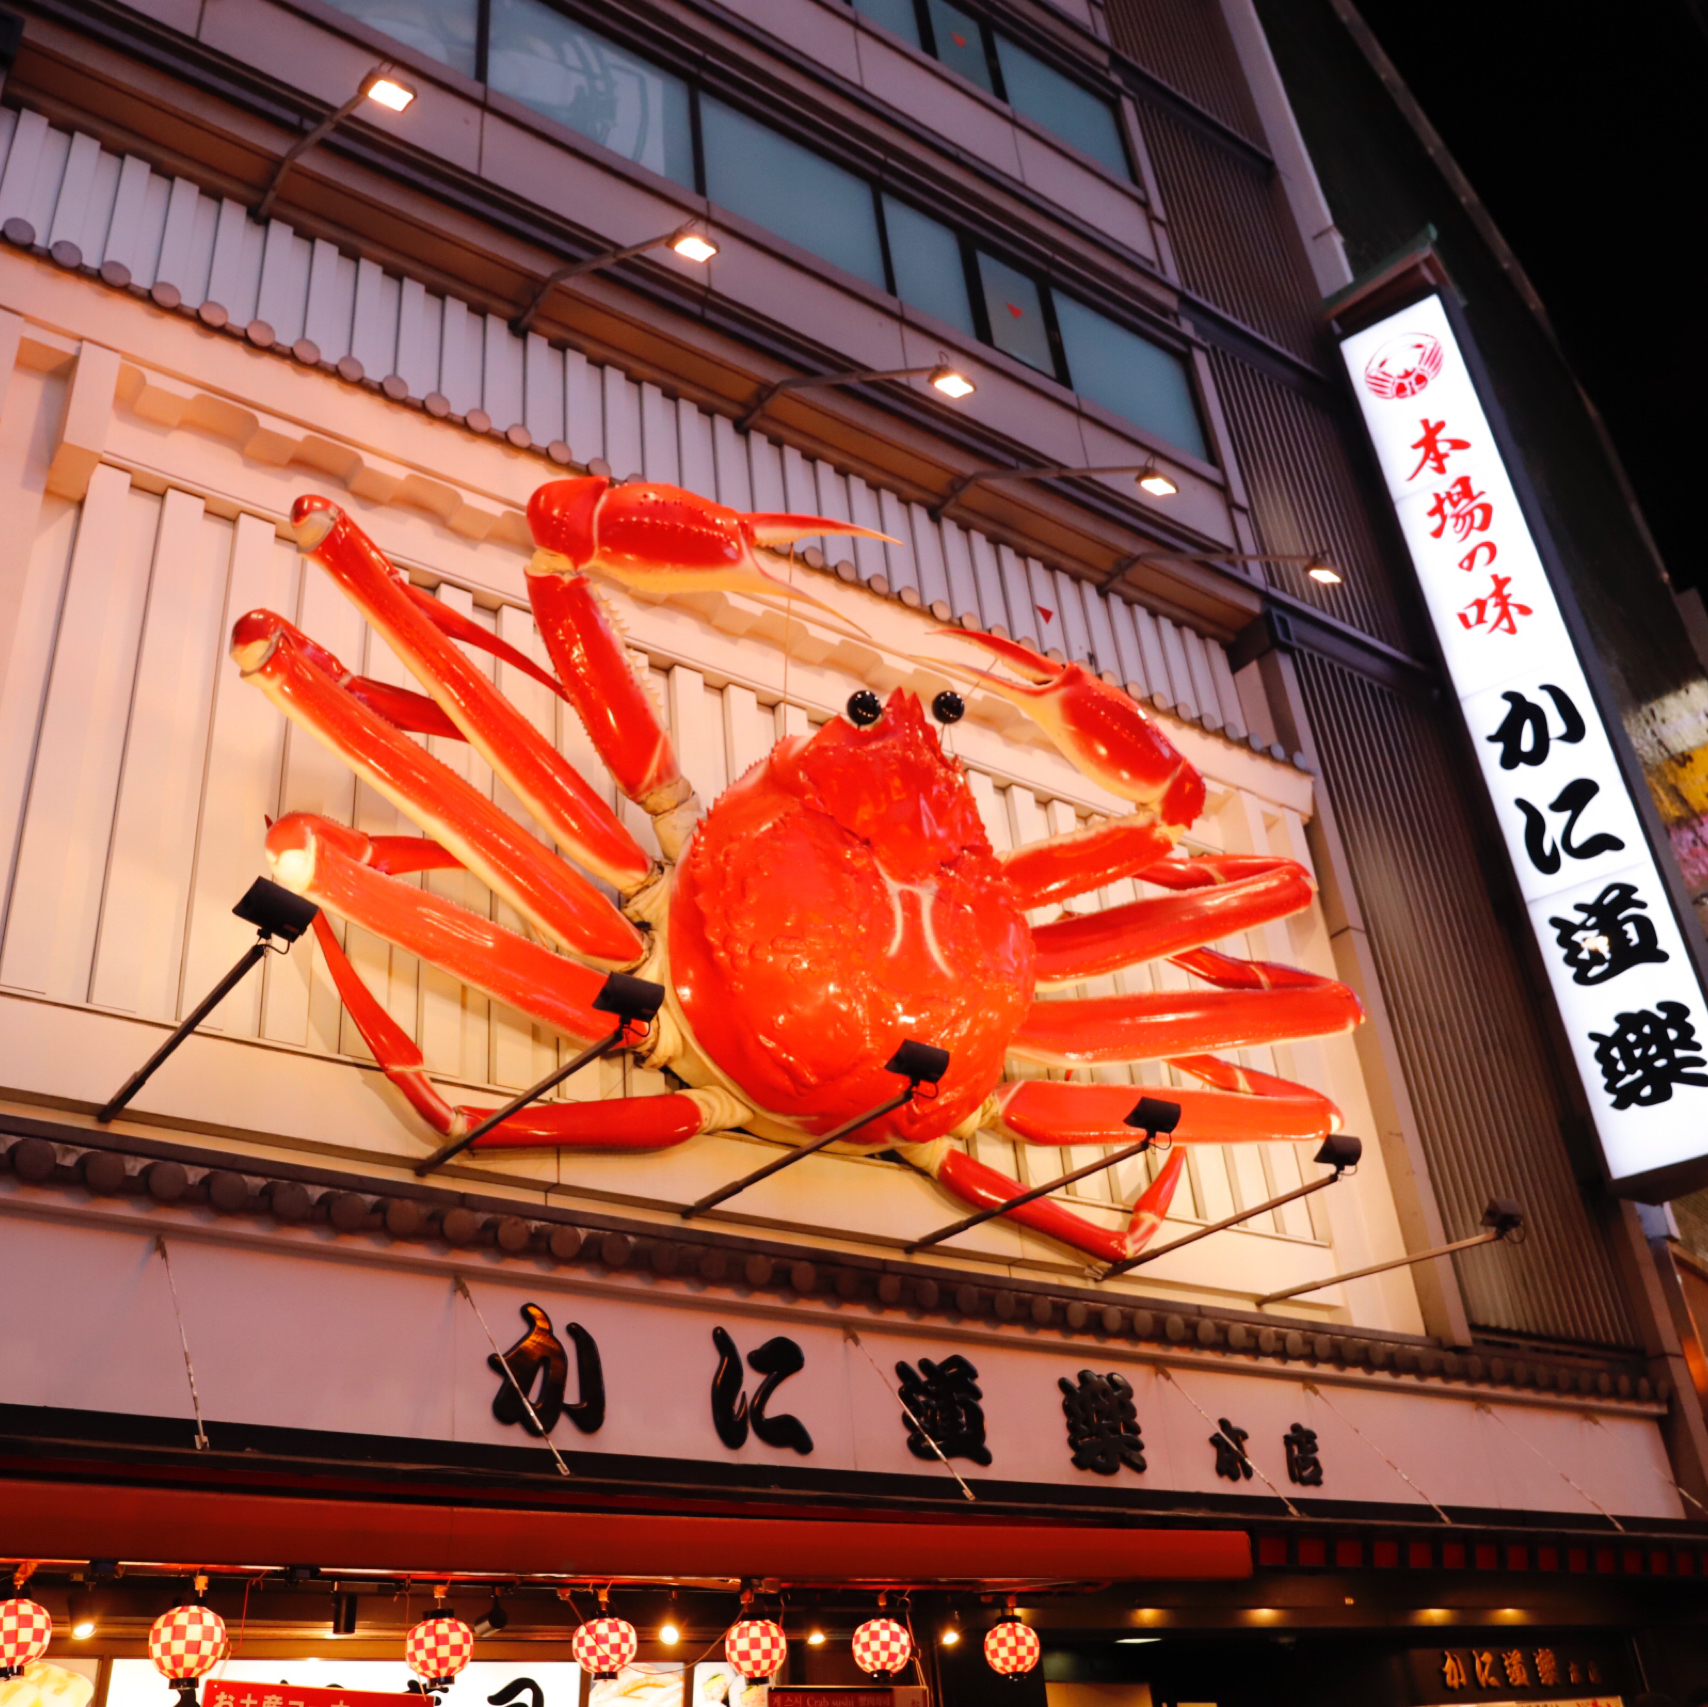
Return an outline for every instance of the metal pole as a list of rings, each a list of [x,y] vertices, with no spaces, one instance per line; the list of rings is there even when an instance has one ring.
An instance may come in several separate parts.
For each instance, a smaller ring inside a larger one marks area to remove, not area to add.
[[[1103,1169],[1111,1167],[1145,1152],[1153,1143],[1154,1133],[1108,1157],[1095,1161],[1047,1183],[1030,1189],[999,1205],[981,1210],[903,1247],[903,1254],[909,1254],[938,1243],[988,1220],[1002,1215]]]
[[[1112,1265],[1098,1277],[1099,1283],[1204,1238],[1337,1183],[1343,1174],[1338,1168],[1331,1175],[1247,1209],[1184,1236],[1159,1249],[1143,1252]]]
[[[918,1082],[910,1082],[907,1088],[891,1099],[842,1126],[786,1153],[743,1178],[704,1197],[680,1211],[681,1219],[688,1220],[734,1195],[813,1154],[870,1122],[898,1108],[910,1100],[918,1089]]]
[[[737,431],[747,431],[772,399],[782,391],[836,386],[882,380],[910,378],[937,371],[938,363],[933,365],[895,370],[853,370],[825,375],[798,375],[774,381],[763,387],[735,424]]]
[[[1005,479],[1039,480],[1144,473],[1150,464],[1103,467],[1082,467],[1063,465],[1035,467],[999,467],[977,470],[957,478],[939,500],[927,509],[932,520],[940,520],[946,509],[972,485]]]
[[[265,955],[270,935],[264,932],[196,1008],[169,1036],[96,1115],[97,1123],[109,1123],[128,1103],[158,1068]]]
[[[1499,1240],[1505,1236],[1500,1228],[1492,1228],[1482,1234],[1416,1254],[1394,1259],[1257,1298],[1254,1303],[1259,1306],[1291,1298],[1338,1283],[1360,1278],[1402,1266],[1408,1266]]]
[[[580,261],[566,264],[554,270],[541,281],[528,304],[509,322],[510,330],[519,337],[525,337],[547,294],[557,285],[573,277],[598,270],[668,244],[685,233],[680,227],[667,234],[641,243],[603,252]]]
[[[250,215],[257,223],[265,220],[276,197],[288,168],[304,153],[325,137],[351,114],[365,97],[364,89],[359,87],[355,94],[292,145],[280,159],[266,188]],[[390,67],[375,68],[382,71]]]
[[[465,1134],[415,1166],[414,1171],[418,1177],[424,1176],[467,1148],[483,1135],[591,1062],[607,1054],[627,1037],[627,1020],[611,1033],[492,1113]]]

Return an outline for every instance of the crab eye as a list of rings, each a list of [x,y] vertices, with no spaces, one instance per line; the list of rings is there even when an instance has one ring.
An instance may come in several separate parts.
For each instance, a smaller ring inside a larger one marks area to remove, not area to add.
[[[965,706],[962,697],[952,690],[943,690],[936,695],[932,702],[932,714],[942,724],[949,725],[957,722],[964,716]]]
[[[872,725],[882,716],[883,708],[877,694],[869,689],[861,689],[852,694],[846,703],[846,715],[855,726],[863,728]]]

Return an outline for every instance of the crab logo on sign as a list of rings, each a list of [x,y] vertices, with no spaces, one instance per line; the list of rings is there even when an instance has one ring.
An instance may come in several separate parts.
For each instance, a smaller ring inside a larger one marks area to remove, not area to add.
[[[1369,360],[1364,371],[1365,384],[1375,396],[1385,399],[1405,399],[1422,392],[1443,367],[1444,353],[1440,342],[1430,334],[1404,334],[1382,345]]]

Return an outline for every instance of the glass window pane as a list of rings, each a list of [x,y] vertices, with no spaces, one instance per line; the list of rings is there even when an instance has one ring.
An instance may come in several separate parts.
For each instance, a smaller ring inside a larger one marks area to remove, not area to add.
[[[478,0],[331,0],[337,9],[470,77],[475,76]]]
[[[971,336],[975,334],[959,240],[953,231],[886,194],[882,200],[897,295],[905,302],[924,311]]]
[[[685,81],[599,36],[535,0],[492,0],[488,72],[490,86],[627,158],[692,189],[694,180],[689,97]]]
[[[1072,385],[1081,394],[1200,459],[1209,460],[1186,367],[1178,357],[1058,292],[1054,303]]]
[[[936,47],[936,55],[941,62],[965,76],[990,93],[995,93],[980,24],[972,16],[946,0],[928,0],[928,9]]]
[[[886,286],[872,188],[862,179],[712,98],[701,100],[703,144],[708,198],[884,290]]]
[[[917,49],[922,46],[914,0],[853,0],[855,10],[891,31]]]
[[[986,254],[978,254],[978,266],[993,342],[998,349],[1052,376],[1056,373],[1038,285],[1028,276]]]
[[[1132,176],[1114,109],[1108,102],[998,33],[995,40],[1008,100],[1015,108],[1124,179]]]

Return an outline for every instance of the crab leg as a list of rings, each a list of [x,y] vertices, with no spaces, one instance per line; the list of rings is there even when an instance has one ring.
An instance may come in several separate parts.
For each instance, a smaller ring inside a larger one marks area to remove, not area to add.
[[[1049,1198],[1040,1198],[1007,1212],[1003,1218],[1010,1219],[1104,1261],[1118,1261],[1143,1249],[1162,1223],[1178,1182],[1185,1152],[1176,1152],[1138,1198],[1125,1229],[1118,1231],[1102,1227]],[[909,1154],[910,1159],[971,1208],[995,1208],[1019,1195],[1023,1189],[1016,1181],[952,1146],[943,1146],[939,1154]],[[937,1152],[938,1145],[918,1146],[919,1152]]]
[[[640,934],[593,885],[461,777],[344,691],[314,662],[294,627],[277,614],[258,610],[240,618],[233,630],[231,652],[246,678],[257,685],[279,709],[324,744],[548,937],[568,952],[613,969],[633,967],[645,948]]]
[[[1188,895],[1149,898],[1094,914],[1073,916],[1034,929],[1039,983],[1069,983],[1151,959],[1166,958],[1300,910],[1309,903],[1313,889],[1304,868],[1288,859],[1262,859],[1265,869],[1223,885],[1194,887]],[[1168,867],[1182,862],[1164,861],[1137,874],[1143,880],[1168,881]]]
[[[1207,1056],[1176,1057],[1172,1063],[1216,1088],[1168,1089],[1167,1097],[1182,1107],[1181,1123],[1173,1136],[1178,1143],[1318,1140],[1341,1125],[1339,1110],[1326,1097],[1289,1081]],[[996,1092],[997,1116],[991,1127],[1001,1135],[1031,1143],[1077,1146],[1129,1143],[1133,1130],[1124,1122],[1135,1097],[1131,1086],[1027,1079],[1004,1084]]]
[[[621,1150],[666,1149],[715,1126],[717,1111],[703,1093],[689,1093],[588,1102],[537,1103],[526,1107],[475,1142],[476,1150],[512,1147],[569,1146]],[[458,1138],[493,1112],[489,1107],[451,1104],[428,1077],[420,1051],[367,988],[347,958],[324,912],[313,920],[317,938],[343,1002],[383,1072],[431,1128],[449,1138]],[[610,1016],[594,1015],[590,1023],[595,1033],[605,1026]]]
[[[269,832],[264,847],[275,876],[285,886],[547,1026],[575,1042],[585,1043],[610,1031],[609,1017],[591,1006],[606,981],[601,974],[426,890],[387,875],[375,860],[374,843],[362,833],[313,814],[294,813],[280,820]]]
[[[1163,991],[1085,999],[1035,1001],[1010,1044],[1008,1052],[1022,1059],[1057,1066],[1159,1059],[1351,1031],[1360,1021],[1363,1010],[1351,990],[1338,982],[1279,966],[1238,962],[1202,949],[1175,958],[1175,963],[1232,987],[1214,990]]]
[[[292,520],[300,546],[335,579],[451,721],[569,856],[628,895],[641,887],[651,874],[651,861],[601,797],[422,610],[419,602],[402,589],[392,564],[338,506],[323,497],[304,496],[292,506]]]

